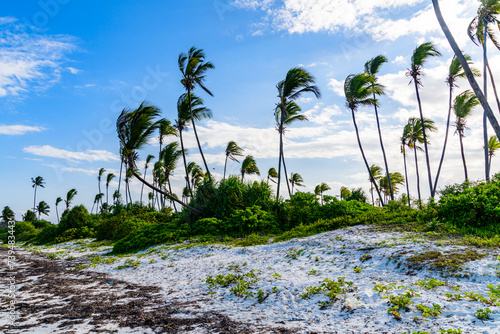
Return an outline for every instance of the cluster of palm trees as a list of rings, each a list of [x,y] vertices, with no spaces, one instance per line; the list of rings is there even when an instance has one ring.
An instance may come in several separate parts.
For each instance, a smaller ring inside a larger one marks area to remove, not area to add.
[[[31,179],[32,183],[32,187],[34,188],[34,200],[33,215],[26,214],[26,216],[32,217],[32,219],[36,219],[36,214],[38,214],[38,220],[40,220],[42,215],[48,216],[50,212],[50,207],[45,201],[41,201],[36,205],[36,200],[37,188],[45,188],[45,181],[42,176],[38,176]],[[66,205],[66,209],[69,209],[72,202],[77,193],[77,189],[70,189],[67,193],[64,201]],[[57,197],[55,204],[56,213],[58,221],[60,220],[58,210],[58,206],[63,200],[61,197]],[[99,181],[102,174],[100,170]]]

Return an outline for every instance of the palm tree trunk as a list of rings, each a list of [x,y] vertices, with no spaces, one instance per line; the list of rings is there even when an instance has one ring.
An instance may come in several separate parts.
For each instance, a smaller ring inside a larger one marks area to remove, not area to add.
[[[56,214],[58,222],[59,224],[60,221],[58,212],[58,208],[56,204]]]
[[[449,104],[449,108],[448,112],[446,129],[445,136],[442,153],[434,184],[433,191],[434,189],[434,193],[436,192],[438,180],[440,175],[440,173],[444,159],[447,143],[449,131],[451,115],[452,105],[453,85],[453,83],[450,84]]]
[[[185,169],[187,186],[188,186],[188,189],[191,195],[192,198],[193,196],[193,194],[189,180],[189,177],[187,165],[185,154],[185,149],[184,149],[182,133],[182,129],[180,129],[179,132],[180,139],[184,165]]]
[[[460,144],[461,149],[461,153],[463,164],[465,176],[465,181],[469,180],[468,179],[468,176],[466,163],[464,150],[463,143],[463,136],[460,132],[459,134]],[[488,159],[487,162],[488,164]]]
[[[223,179],[225,179],[226,171],[227,159],[227,155],[226,153],[224,168],[224,174]]]
[[[289,197],[291,194],[290,187],[288,178],[288,174],[286,168],[285,160],[284,155],[284,149],[282,152],[282,157],[283,165],[284,169],[285,177],[286,182],[289,194]]]
[[[499,99],[493,75],[489,65],[489,63],[487,63],[487,66],[488,72],[490,76],[490,81],[492,85],[493,90],[496,100],[499,111],[500,113],[500,99]]]
[[[145,180],[134,171],[132,171],[133,176],[137,178],[139,181],[143,183],[150,188],[162,194],[171,200],[176,202],[180,204],[182,206],[195,212],[200,213],[201,213],[201,211],[186,204],[176,198],[175,197],[152,185]]]
[[[423,136],[426,161],[427,168],[428,174],[429,185],[430,193],[431,197],[434,197],[434,189],[432,183],[431,171],[430,166],[430,161],[429,157],[427,139],[426,135],[424,119],[422,110],[422,106],[420,97],[419,93],[418,84],[416,78],[414,78],[414,82],[419,110]]]
[[[495,117],[491,108],[486,98],[475,79],[467,61],[462,53],[445,22],[442,16],[440,9],[438,0],[432,0],[436,16],[441,27],[448,41],[459,61],[466,75],[471,87],[481,104],[495,133],[500,141],[500,125]]]
[[[123,157],[120,165],[119,183],[118,186],[118,193],[120,193],[121,185],[122,172],[123,162]]]
[[[408,203],[409,207],[411,207],[410,198],[409,187],[408,176],[407,169],[406,154],[405,149],[405,145],[401,146],[403,147],[404,165],[405,171],[405,178],[407,191]]]
[[[143,183],[141,188],[141,192],[140,201],[142,207],[143,204],[143,200],[142,202],[143,194],[144,185]],[[145,168],[144,178],[146,179],[147,168]]]
[[[278,201],[279,197],[280,190],[281,170],[282,155],[283,149],[282,133],[283,127],[283,112],[281,112],[280,115],[281,119],[280,120],[280,124],[279,131],[280,137],[279,156],[278,173],[277,190],[276,201]]]
[[[191,98],[189,85],[187,89],[188,94],[189,108],[190,112],[191,120],[197,143],[203,162],[207,172],[207,174],[209,177],[209,179],[211,179],[211,175],[207,164],[202,150],[200,142],[198,136],[196,128],[195,122],[192,111]]]
[[[391,183],[390,175],[385,150],[382,137],[381,130],[378,113],[378,109],[376,103],[374,106],[376,118],[377,125],[379,136],[380,144],[383,155],[386,172],[387,177],[388,181],[388,184],[390,191],[391,200],[394,200],[394,194],[393,189]],[[376,98],[375,93],[373,93],[373,99],[375,100]]]
[[[129,203],[132,204],[133,204],[133,203],[130,190],[130,183],[129,185],[130,179],[129,182],[127,184],[127,188],[129,196]]]
[[[374,185],[378,195],[381,202],[381,205],[384,206],[383,200],[379,189],[372,174],[369,166],[364,153],[360,139],[359,134],[359,132],[355,118],[354,109],[351,109],[352,115],[352,117],[356,133],[358,144],[365,164],[370,176],[370,178]]]
[[[168,175],[167,179],[170,195],[171,193],[173,198],[174,197],[173,194],[170,181],[169,177]],[[174,209],[178,218],[179,218],[179,214],[174,201],[170,201],[173,203]]]
[[[483,42],[483,73],[484,81],[483,86],[485,99],[487,100],[487,70],[486,72],[488,62],[487,57],[487,27],[488,23],[485,19],[484,29]],[[487,182],[489,181],[489,177],[488,152],[488,140],[487,121],[486,110],[483,113],[483,134],[485,165],[485,177]]]
[[[372,205],[375,206],[374,198],[373,193],[373,184],[371,180],[370,181],[370,190],[372,201]]]
[[[34,191],[34,205],[33,210],[34,216],[35,218],[36,206],[36,193],[37,187],[35,184]]]
[[[413,146],[414,150],[415,162],[416,172],[417,184],[418,196],[419,200],[421,200],[420,185],[419,171],[418,167],[418,163],[417,154],[416,145]]]
[[[91,214],[92,214],[96,201],[95,203],[95,200],[91,209]]]
[[[242,183],[244,179],[244,172],[243,169],[241,175],[242,179]]]

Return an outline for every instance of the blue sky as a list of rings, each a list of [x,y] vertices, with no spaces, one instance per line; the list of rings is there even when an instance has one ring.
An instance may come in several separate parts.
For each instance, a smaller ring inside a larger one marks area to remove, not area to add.
[[[213,119],[199,123],[199,134],[211,169],[216,176],[222,175],[225,145],[232,139],[256,158],[263,179],[270,167],[277,167],[278,141],[273,115],[277,92],[275,86],[291,67],[302,66],[313,75],[322,92],[321,100],[306,96],[298,102],[310,120],[293,126],[286,134],[285,147],[288,171],[301,173],[306,184],[301,191],[312,191],[319,182],[327,182],[332,188],[329,194],[338,196],[340,186],[369,188],[368,178],[356,141],[350,113],[346,110],[342,90],[343,81],[349,74],[362,72],[365,61],[382,53],[390,60],[381,69],[380,80],[387,88],[387,94],[379,100],[383,132],[391,172],[404,172],[398,141],[408,117],[418,116],[413,88],[405,75],[413,49],[424,41],[433,41],[444,56],[427,62],[422,95],[425,116],[434,120],[440,129],[431,136],[431,166],[435,175],[444,134],[448,90],[444,81],[452,53],[437,24],[430,1],[416,0],[371,0],[313,1],[299,0],[131,1],[21,0],[4,4],[0,24],[0,135],[2,164],[0,206],[10,205],[19,220],[23,213],[34,205],[31,177],[43,176],[47,185],[38,191],[37,201],[45,200],[51,207],[50,221],[55,221],[55,199],[75,187],[78,193],[73,204],[84,204],[90,208],[97,190],[97,170],[102,167],[117,174],[119,170],[118,143],[113,125],[122,108],[134,108],[144,99],[160,107],[165,118],[174,121],[176,100],[183,93],[177,62],[178,55],[193,46],[203,49],[215,68],[207,73],[206,85],[213,92],[214,97],[198,92],[213,113]],[[466,28],[475,13],[478,3],[474,0],[440,0],[447,21],[461,47],[482,67],[480,49],[467,39]],[[465,144],[470,177],[475,180],[482,177],[481,142],[481,112],[478,108],[470,119]],[[370,164],[383,165],[372,109],[362,108],[357,113],[362,139]],[[461,181],[463,176],[458,140],[451,129],[449,145],[440,186]],[[187,131],[186,138],[191,160],[201,163],[192,131]],[[428,195],[424,156],[420,155],[421,186],[423,195]],[[494,74],[500,70],[499,52],[491,47],[489,55]],[[410,194],[416,195],[413,156],[409,154]],[[183,174],[180,163],[173,180],[174,192],[181,193]],[[157,154],[158,146],[153,142],[141,155]],[[140,184],[132,182],[133,200],[139,200]],[[231,162],[227,169],[234,174],[239,173],[239,165]],[[469,88],[464,80],[457,92]],[[494,158],[492,172],[499,171]]]

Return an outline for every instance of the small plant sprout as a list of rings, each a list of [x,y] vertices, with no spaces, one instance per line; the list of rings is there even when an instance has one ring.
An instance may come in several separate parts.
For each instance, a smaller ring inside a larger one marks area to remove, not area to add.
[[[280,279],[281,277],[281,275],[280,274],[275,272],[275,273],[271,275],[272,277],[276,279]]]
[[[445,283],[442,281],[431,278],[432,279],[425,280],[421,280],[416,282],[415,284],[424,288],[428,290],[432,289],[438,286],[443,286]]]
[[[279,294],[279,291],[277,287],[272,287],[272,292],[277,294],[278,292]]]
[[[478,309],[475,314],[476,318],[482,320],[487,320],[491,317],[488,316],[493,312],[488,308],[483,308],[485,309]]]
[[[319,274],[318,273],[318,271],[314,269],[313,269],[309,271],[308,274],[310,276]]]
[[[361,273],[362,272],[362,268],[356,266],[356,268],[355,266],[353,270],[354,272],[355,273]]]
[[[442,307],[438,304],[433,304],[432,307],[429,307],[423,304],[420,304],[416,305],[416,308],[422,312],[422,317],[425,319],[429,317],[436,317],[440,315],[441,313]]]
[[[453,329],[439,330],[439,333],[442,334],[462,334],[462,332],[460,328],[456,328],[458,329]]]
[[[369,260],[373,257],[369,254],[365,254],[361,256],[359,260],[362,262],[364,262]]]

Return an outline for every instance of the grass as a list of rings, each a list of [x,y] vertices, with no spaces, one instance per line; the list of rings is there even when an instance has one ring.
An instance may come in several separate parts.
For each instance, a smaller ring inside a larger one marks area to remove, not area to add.
[[[415,255],[406,259],[407,268],[418,270],[428,267],[437,270],[455,272],[462,270],[464,264],[470,261],[481,259],[488,255],[484,253],[479,253],[473,250],[468,250],[462,253],[451,253],[445,254],[439,251],[430,251]]]

